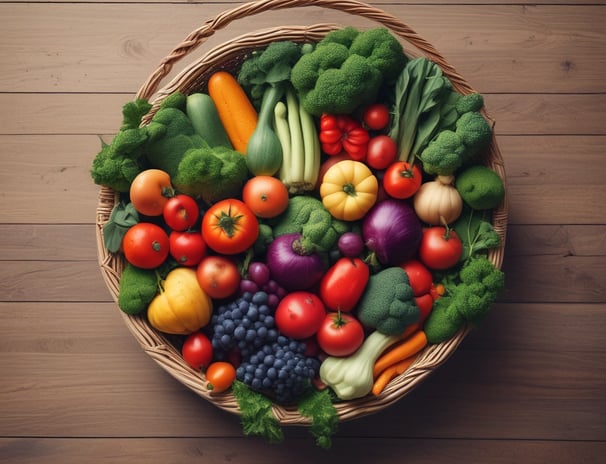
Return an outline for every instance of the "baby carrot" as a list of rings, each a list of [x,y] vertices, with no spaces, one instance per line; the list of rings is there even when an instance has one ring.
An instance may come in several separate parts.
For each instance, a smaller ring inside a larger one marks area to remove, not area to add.
[[[421,330],[417,330],[414,334],[400,342],[387,352],[378,358],[373,367],[373,376],[376,377],[383,371],[389,367],[420,352],[427,344],[427,338],[425,332]]]
[[[406,371],[415,360],[417,356],[413,355],[394,364],[383,370],[380,374],[376,379],[374,383],[372,388],[372,392],[375,396],[379,395],[390,381],[396,376]]]

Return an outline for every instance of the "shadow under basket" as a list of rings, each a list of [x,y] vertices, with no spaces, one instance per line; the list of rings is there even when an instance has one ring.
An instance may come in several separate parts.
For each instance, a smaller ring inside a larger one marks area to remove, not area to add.
[[[138,91],[137,98],[144,98],[152,102],[152,109],[142,123],[147,124],[165,97],[176,91],[188,94],[198,91],[206,91],[206,82],[211,73],[220,70],[235,71],[239,65],[253,50],[266,47],[269,43],[279,40],[291,40],[297,42],[315,42],[321,40],[328,32],[345,26],[338,24],[318,24],[306,26],[286,26],[256,31],[239,36],[209,50],[181,71],[162,89],[159,84],[168,76],[176,62],[190,53],[218,31],[233,21],[272,10],[302,7],[320,7],[362,17],[389,29],[402,43],[408,56],[425,56],[440,66],[457,91],[466,94],[475,91],[433,47],[410,28],[395,17],[370,5],[350,0],[343,1],[321,0],[271,0],[246,3],[224,12],[209,20],[190,34],[164,59]],[[147,354],[172,376],[202,397],[222,409],[239,415],[238,403],[230,391],[218,394],[209,392],[204,374],[189,367],[182,358],[179,348],[171,337],[152,329],[145,316],[129,316],[120,311],[129,330]],[[403,397],[418,385],[453,353],[470,330],[465,326],[446,342],[427,346],[409,369],[392,380],[379,396],[370,395],[354,400],[336,403],[335,407],[341,421],[357,418],[384,409]],[[103,227],[118,199],[117,193],[106,187],[101,187],[98,200],[96,219],[96,229],[99,263],[104,280],[114,300],[118,299],[120,277],[125,264],[123,255],[108,252],[103,241]],[[504,252],[508,210],[506,198],[501,205],[492,212],[492,225],[501,238],[501,247],[490,250],[488,258],[497,268],[501,268]],[[300,414],[295,406],[285,406],[273,403],[273,413],[281,425],[309,425],[311,419]],[[497,172],[505,184],[504,164],[493,133],[492,141],[486,151],[485,164]],[[494,122],[485,111],[484,115],[494,127]]]

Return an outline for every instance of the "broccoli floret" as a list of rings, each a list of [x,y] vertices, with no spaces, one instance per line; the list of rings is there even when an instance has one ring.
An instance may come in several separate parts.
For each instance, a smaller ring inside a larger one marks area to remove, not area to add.
[[[495,267],[486,257],[481,255],[467,260],[459,272],[456,281],[446,284],[446,294],[434,302],[434,306],[424,326],[429,343],[439,343],[449,339],[461,328],[466,321],[473,325],[478,325],[485,317],[491,306],[503,290],[505,284],[503,272]]]
[[[191,149],[185,152],[171,178],[174,187],[179,191],[201,199],[209,205],[220,200],[236,196],[240,193],[248,175],[248,171],[245,159],[241,154],[229,148],[220,146],[212,148],[208,146]]]
[[[481,94],[476,92],[464,95],[459,94],[455,92],[457,96],[455,106],[457,113],[461,115],[462,114],[470,112],[479,112],[484,105],[484,100]]]
[[[133,179],[145,168],[146,164],[143,155],[148,136],[146,130],[139,127],[143,117],[152,107],[146,100],[138,99],[124,105],[122,109],[123,119],[121,128],[109,145],[101,140],[102,146],[100,151],[93,160],[91,171],[91,175],[95,184],[107,186],[118,192],[127,192]]]
[[[482,165],[474,165],[465,169],[457,175],[455,187],[465,202],[474,209],[479,210],[491,209],[497,207],[502,201],[505,195],[505,189],[504,184],[501,178],[494,170]]]
[[[285,212],[272,221],[273,225],[273,234],[276,236],[293,233],[301,233],[301,245],[303,253],[328,252],[336,245],[340,236],[349,230],[350,226],[346,222],[335,219],[324,207],[321,201],[311,196],[302,195],[292,197]]]
[[[370,277],[366,289],[358,303],[357,312],[359,320],[366,326],[374,329],[386,335],[400,335],[407,326],[418,321],[421,313],[414,300],[414,294],[406,272],[401,267],[389,267]]]
[[[281,86],[289,82],[292,67],[299,59],[302,53],[300,44],[290,41],[277,41],[269,44],[267,48],[261,51],[252,52],[254,53],[243,62],[237,77],[237,80],[248,93],[252,102],[259,111],[263,98],[267,90],[272,87]],[[281,89],[280,96],[283,92],[283,89]]]
[[[306,111],[315,116],[319,116],[324,113],[352,113],[357,107],[370,103],[376,99],[380,88],[383,84],[392,81],[400,72],[407,60],[400,42],[387,30],[381,31],[377,28],[362,32],[351,27],[329,33],[316,47],[315,50],[302,56],[294,66],[291,73],[291,81],[300,96],[302,105]]]
[[[464,162],[472,160],[476,154],[489,144],[492,136],[492,128],[483,116],[478,112],[468,112],[462,114],[457,121],[455,131],[460,138],[465,148],[465,157]]]
[[[155,270],[148,270],[139,268],[127,263],[121,275],[119,286],[118,306],[125,313],[131,315],[136,315],[146,310],[149,304],[153,299],[158,291],[158,279]]]

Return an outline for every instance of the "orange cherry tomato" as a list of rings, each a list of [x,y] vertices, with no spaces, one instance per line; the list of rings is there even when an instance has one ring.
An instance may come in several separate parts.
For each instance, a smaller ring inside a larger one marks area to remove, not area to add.
[[[241,277],[235,262],[227,257],[211,255],[203,258],[198,265],[196,273],[197,279],[200,286],[211,298],[219,299],[228,297],[236,292],[240,285]]]
[[[206,378],[208,381],[207,388],[215,393],[220,393],[230,388],[236,378],[236,369],[231,363],[222,361],[216,361],[209,365],[205,373]]]
[[[163,214],[164,207],[169,198],[174,197],[174,190],[172,186],[169,174],[164,171],[157,169],[147,169],[137,175],[131,184],[130,191],[130,199],[133,206],[139,213],[149,216],[159,216]]]
[[[229,255],[237,254],[243,252],[252,246],[258,238],[259,230],[259,226],[258,219],[245,203],[237,199],[227,199],[218,202],[211,206],[205,213],[202,220],[202,235],[206,243],[210,248],[218,253]]]
[[[257,217],[266,218],[271,218],[277,216],[286,210],[289,198],[288,191],[285,185],[277,178],[270,176],[261,175],[253,177],[247,181],[243,188],[242,195],[243,201],[253,212]]]

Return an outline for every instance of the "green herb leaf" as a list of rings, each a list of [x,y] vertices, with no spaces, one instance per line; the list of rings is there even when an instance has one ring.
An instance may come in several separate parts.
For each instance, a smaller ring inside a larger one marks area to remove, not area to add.
[[[465,205],[461,215],[457,221],[453,224],[453,228],[463,243],[464,250],[460,261],[465,261],[474,255],[487,250],[500,246],[501,241],[500,237],[494,229],[490,221],[490,210],[477,211]]]
[[[301,398],[298,403],[298,410],[303,416],[310,417],[312,421],[310,428],[310,432],[315,436],[317,445],[325,449],[329,449],[332,444],[332,437],[336,431],[339,422],[339,418],[336,410],[332,402],[329,389],[320,391],[310,388],[308,393]]]
[[[121,246],[122,240],[128,229],[139,222],[139,215],[132,204],[120,201],[113,208],[107,223],[104,224],[103,229],[103,237],[106,249],[110,252],[114,253],[119,251]]]
[[[240,408],[242,426],[245,435],[261,436],[271,443],[278,443],[282,442],[284,438],[282,428],[272,412],[272,403],[269,398],[252,390],[245,384],[236,380],[232,386],[232,391],[237,401]]]
[[[128,102],[124,105],[122,110],[123,118],[123,122],[121,130],[132,129],[138,128],[141,123],[143,117],[151,110],[152,106],[146,99],[137,99],[135,101]]]

